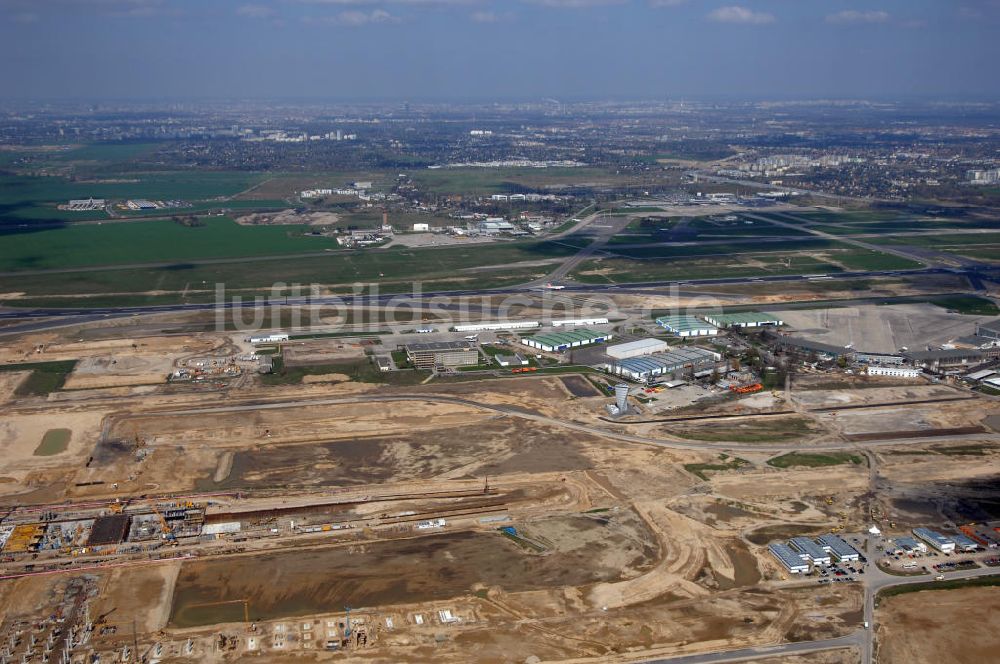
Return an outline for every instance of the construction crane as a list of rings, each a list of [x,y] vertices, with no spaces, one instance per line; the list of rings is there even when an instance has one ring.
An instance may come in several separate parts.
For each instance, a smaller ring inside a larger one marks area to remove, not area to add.
[[[176,537],[165,518],[155,505],[150,505],[153,512],[159,519],[163,536],[169,541],[174,544],[176,544]]]

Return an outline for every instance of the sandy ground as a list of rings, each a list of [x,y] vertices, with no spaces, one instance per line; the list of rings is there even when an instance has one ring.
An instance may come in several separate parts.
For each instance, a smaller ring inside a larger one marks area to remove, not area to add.
[[[194,354],[206,352],[218,344],[219,335],[144,336],[85,340],[82,335],[74,338],[72,329],[64,332],[49,332],[0,344],[0,362],[21,361],[33,362],[76,359],[93,356],[143,354]],[[34,352],[39,346],[44,352]]]
[[[883,404],[910,401],[966,397],[969,393],[944,385],[929,385],[923,382],[899,385],[866,387],[862,389],[839,389],[835,390],[821,389],[798,389],[799,385],[806,382],[800,379],[793,382],[792,401],[811,409],[866,404]],[[881,385],[869,382],[868,385]]]
[[[43,417],[27,415],[7,414],[0,422],[0,455],[4,460],[3,474],[23,476],[28,473],[85,461],[101,430],[102,412],[51,412]],[[72,433],[67,449],[63,452],[50,456],[35,456],[34,454],[46,431],[54,428],[71,429]],[[0,485],[0,491],[6,490],[10,484]]]
[[[6,371],[0,373],[0,403],[5,403],[13,397],[15,391],[24,379],[28,376],[30,372]]]
[[[769,539],[867,524],[868,467],[860,465],[780,470],[766,465],[767,454],[745,452],[746,466],[707,472],[707,481],[684,469],[683,463],[718,463],[718,453],[641,447],[448,403],[402,402],[261,409],[258,404],[368,392],[453,395],[591,423],[608,398],[573,395],[590,384],[553,376],[402,387],[346,382],[347,376],[331,374],[332,381],[269,388],[247,375],[223,390],[198,391],[194,385],[124,386],[65,392],[46,400],[10,401],[0,429],[0,453],[7,462],[0,485],[3,495],[51,489],[33,502],[106,497],[116,481],[122,495],[234,490],[250,497],[216,499],[211,515],[316,506],[316,501],[345,496],[398,496],[387,502],[360,500],[335,510],[309,509],[302,523],[325,523],[333,518],[389,520],[402,513],[429,514],[445,503],[427,493],[475,485],[477,501],[503,496],[503,508],[522,536],[544,545],[542,552],[507,540],[476,515],[451,518],[446,530],[428,534],[390,523],[369,525],[310,543],[308,556],[295,538],[251,539],[245,552],[225,549],[236,542],[215,541],[186,563],[125,569],[103,575],[99,611],[136,618],[142,641],[161,640],[176,652],[191,636],[196,653],[184,661],[221,661],[213,645],[222,631],[246,640],[245,625],[172,628],[168,619],[181,598],[250,596],[266,618],[257,632],[271,644],[281,623],[290,653],[314,660],[301,644],[322,648],[324,623],[338,620],[346,596],[357,598],[359,619],[370,621],[373,644],[356,658],[372,662],[467,662],[471,651],[482,662],[569,661],[593,658],[609,663],[844,634],[859,627],[860,594],[855,586],[788,588],[765,548]],[[78,340],[65,334],[48,336],[45,353],[82,359],[76,374],[104,378],[154,372],[149,357],[171,362],[247,349],[241,340],[208,334]],[[887,495],[898,497],[932,483],[959,483],[964,466],[975,478],[994,475],[998,456],[991,451],[966,458],[928,449],[917,455],[878,454],[880,477]],[[925,385],[798,391],[797,409],[946,395],[949,388]],[[289,355],[305,363],[350,361],[361,349],[328,338],[293,346]],[[920,415],[931,426],[981,417],[989,409],[978,401],[943,405]],[[72,429],[69,450],[53,457],[32,456],[46,429]],[[826,653],[807,657],[762,659],[773,664],[855,664],[851,654]],[[740,402],[747,413],[784,406],[766,393]],[[917,412],[922,408],[887,407],[874,413],[897,428],[905,421],[882,411]],[[252,408],[230,413],[193,413],[194,409],[241,404]],[[452,609],[463,621],[446,625],[434,618],[438,609]],[[131,444],[139,439],[152,456],[140,463]],[[35,595],[46,592],[37,580],[17,589]],[[239,648],[225,657],[230,661],[251,658]],[[479,495],[486,476],[497,494]],[[96,445],[106,416],[109,440]],[[266,661],[285,661],[275,649],[268,649]],[[830,424],[825,415],[804,413],[815,422]],[[10,357],[33,350],[23,343]]]
[[[159,354],[136,354],[126,352],[120,355],[101,355],[87,357],[79,361],[75,369],[67,378],[64,389],[83,389],[137,385],[163,384],[174,365],[172,357]]]
[[[286,366],[344,363],[365,358],[364,347],[358,344],[348,343],[334,339],[318,339],[299,342],[293,342],[283,346],[283,353]]]
[[[877,611],[876,620],[878,624],[879,661],[888,664],[929,664],[937,662],[953,662],[957,664],[979,664],[996,661],[1000,640],[1000,594],[996,588],[971,588],[958,590],[937,590],[891,597],[882,601]]]

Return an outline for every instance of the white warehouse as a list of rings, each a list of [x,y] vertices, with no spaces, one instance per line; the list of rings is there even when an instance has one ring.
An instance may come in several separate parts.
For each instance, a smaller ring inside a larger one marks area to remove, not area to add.
[[[870,365],[867,368],[867,375],[872,376],[879,376],[903,378],[916,378],[920,376],[921,370],[917,368],[903,367],[875,366]]]
[[[288,334],[277,333],[279,334],[272,334],[264,336],[253,336],[248,338],[248,341],[253,344],[261,344],[287,342],[290,339]]]
[[[792,574],[805,574],[809,572],[810,566],[799,553],[790,548],[787,544],[781,543],[773,543],[769,545],[769,551],[788,572]]]
[[[521,329],[535,329],[540,327],[540,323],[536,321],[499,321],[501,322],[460,325],[456,325],[453,329],[457,332],[472,332]]]
[[[661,352],[665,352],[670,349],[667,343],[659,339],[649,338],[610,346],[606,350],[607,355],[612,358],[620,360],[648,355]]]
[[[575,326],[600,325],[609,323],[609,318],[590,318],[588,319],[570,319],[552,320],[551,323],[552,327]]]
[[[913,529],[913,534],[917,537],[941,552],[946,553],[954,553],[956,546],[955,541],[935,531],[921,527]]]

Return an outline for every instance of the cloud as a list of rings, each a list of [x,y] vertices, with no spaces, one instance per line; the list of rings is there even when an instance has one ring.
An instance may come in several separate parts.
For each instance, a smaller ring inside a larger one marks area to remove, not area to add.
[[[382,9],[376,9],[369,12],[358,10],[347,10],[331,16],[313,17],[305,17],[303,21],[311,24],[344,27],[359,27],[374,24],[400,23],[399,18]]]
[[[276,11],[272,8],[264,5],[255,5],[249,4],[240,6],[236,11],[237,15],[248,18],[259,19],[264,19],[273,17]]]
[[[680,6],[687,3],[689,0],[648,0],[648,5],[652,8],[660,8],[675,7]]]
[[[470,14],[470,20],[477,23],[498,23],[501,19],[495,12],[489,11],[477,11]]]
[[[889,20],[890,16],[888,12],[880,10],[869,10],[865,11],[853,10],[845,10],[826,16],[825,21],[832,24],[870,24],[885,23]]]
[[[588,8],[624,4],[628,0],[523,0],[531,4],[552,8],[564,8],[573,9]]]
[[[753,24],[757,25],[768,24],[774,22],[775,18],[772,14],[761,12],[756,12],[741,6],[727,6],[716,9],[708,14],[708,19],[716,22],[740,24]]]
[[[299,4],[320,5],[351,6],[392,5],[425,6],[465,6],[481,4],[481,0],[293,0]]]
[[[50,15],[59,15],[70,12],[92,14],[115,17],[141,17],[167,15],[180,15],[182,11],[165,0],[0,0],[0,6],[15,10],[15,15],[34,16],[37,20],[41,14]]]

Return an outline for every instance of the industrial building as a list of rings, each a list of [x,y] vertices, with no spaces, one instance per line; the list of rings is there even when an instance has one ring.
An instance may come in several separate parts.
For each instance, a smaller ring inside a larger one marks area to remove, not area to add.
[[[860,560],[860,553],[852,546],[842,538],[833,533],[822,535],[817,538],[817,543],[825,552],[830,554],[839,562],[856,562]]]
[[[611,373],[629,379],[637,381],[648,381],[656,377],[670,375],[685,370],[695,371],[712,366],[721,360],[721,355],[715,352],[695,347],[689,348],[678,348],[666,353],[647,356],[630,358],[608,364],[605,368]]]
[[[817,359],[831,361],[848,354],[848,350],[842,347],[813,340],[785,335],[774,334],[768,337],[773,343],[776,349],[788,352],[814,354]]]
[[[992,377],[996,376],[997,372],[992,369],[986,369],[971,373],[963,377],[966,381],[976,382],[983,381]]]
[[[607,355],[612,358],[621,360],[635,357],[639,357],[656,353],[665,352],[669,350],[668,344],[660,339],[648,338],[626,343],[609,346],[606,351]]]
[[[851,354],[851,358],[855,363],[869,366],[896,367],[909,364],[907,358],[902,355],[894,354],[876,353],[860,351],[856,351]]]
[[[992,321],[977,323],[975,327],[975,336],[996,340],[1000,340],[1000,319],[996,319]]]
[[[866,367],[866,373],[870,376],[879,376],[903,378],[917,378],[922,373],[920,369],[908,367],[880,366],[871,365]]]
[[[586,319],[568,319],[552,320],[551,323],[552,327],[577,326],[596,325],[609,324],[609,318],[588,318]]]
[[[711,336],[719,334],[717,327],[694,316],[688,315],[675,315],[657,318],[656,323],[671,333],[681,337],[702,336]]]
[[[273,334],[258,336],[253,336],[248,339],[252,344],[256,344],[277,343],[289,341],[289,334],[279,334]]]
[[[464,333],[486,331],[517,330],[524,329],[535,329],[540,327],[539,321],[497,321],[499,322],[457,325],[452,330]]]
[[[498,354],[494,356],[494,359],[500,367],[519,366],[526,366],[529,364],[529,360],[519,354],[508,355]]]
[[[722,314],[710,314],[702,317],[709,323],[720,328],[752,328],[770,326],[779,326],[784,325],[783,321],[775,316],[770,314],[759,312],[740,312],[742,313]]]
[[[965,535],[961,534],[956,534],[949,537],[954,541],[956,550],[963,552],[975,552],[979,547],[978,543]]]
[[[944,553],[951,553],[955,551],[956,543],[954,540],[939,533],[923,527],[913,529],[913,534],[934,548]]]
[[[899,537],[894,540],[895,546],[900,550],[907,553],[911,553],[915,552],[922,553],[927,553],[927,545],[910,537]]]
[[[904,354],[914,365],[933,371],[939,371],[949,368],[955,368],[975,366],[988,360],[1000,357],[1000,348],[990,349],[963,349],[952,348],[937,350],[908,352]]]
[[[475,365],[479,363],[479,354],[477,349],[465,341],[419,343],[406,345],[405,349],[409,361],[418,369],[433,369],[439,367],[451,367]]]
[[[810,568],[809,564],[804,560],[800,554],[787,545],[782,543],[773,543],[768,546],[770,552],[787,571],[792,574],[808,573]]]
[[[830,553],[825,550],[810,538],[806,537],[794,537],[789,543],[791,547],[797,551],[814,565],[819,566],[828,566],[832,563]]]
[[[548,352],[562,352],[569,349],[603,342],[613,337],[610,333],[601,333],[586,329],[579,329],[570,331],[551,333],[522,338],[521,343],[532,348]]]

